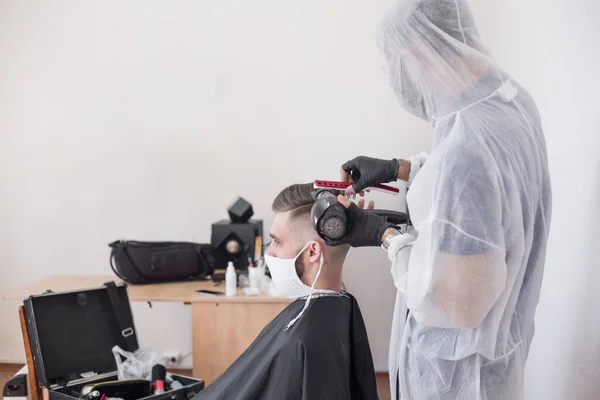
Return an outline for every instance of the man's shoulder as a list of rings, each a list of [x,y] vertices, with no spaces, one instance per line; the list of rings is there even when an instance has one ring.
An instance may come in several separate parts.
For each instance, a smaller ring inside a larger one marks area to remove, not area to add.
[[[463,193],[472,193],[479,194],[481,188],[485,188],[496,185],[501,177],[496,158],[485,146],[478,144],[475,140],[470,142],[466,141],[457,140],[453,138],[445,145],[440,153],[436,155],[435,172],[439,186],[441,185],[440,193],[448,194],[452,191],[458,191],[458,194]],[[447,197],[450,200],[455,199],[454,195]]]
[[[346,292],[341,295],[333,296],[323,296],[312,299],[309,307],[302,316],[295,324],[296,326],[295,335],[298,341],[309,347],[333,340],[339,340],[340,337],[349,336],[350,329],[352,324],[353,314],[358,306],[354,297]]]
[[[479,141],[476,137],[465,139],[466,133],[450,137],[444,145],[442,158],[444,166],[453,168],[468,169],[485,167],[493,158],[484,144]]]

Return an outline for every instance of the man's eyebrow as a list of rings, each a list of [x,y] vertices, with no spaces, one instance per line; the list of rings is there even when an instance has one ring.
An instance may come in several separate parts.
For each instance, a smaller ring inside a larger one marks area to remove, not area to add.
[[[273,239],[277,241],[281,241],[277,236],[270,232],[269,231],[269,236]]]

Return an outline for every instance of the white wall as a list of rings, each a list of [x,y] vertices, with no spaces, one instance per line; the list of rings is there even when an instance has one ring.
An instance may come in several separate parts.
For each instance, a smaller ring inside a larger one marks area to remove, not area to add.
[[[374,38],[375,25],[386,7],[386,1],[237,1],[111,1],[6,1],[0,2],[0,257],[0,292],[52,273],[110,274],[107,243],[118,238],[145,240],[210,240],[210,223],[226,216],[226,206],[239,194],[250,200],[267,229],[272,219],[270,205],[276,193],[291,183],[338,178],[339,165],[353,156],[364,154],[382,157],[406,157],[429,147],[429,128],[400,111],[379,67]],[[354,251],[345,271],[346,286],[358,297],[364,313],[378,370],[387,370],[387,351],[394,295],[384,254],[376,249]],[[191,351],[190,312],[186,306],[173,304],[134,304],[134,316],[142,344],[186,354]],[[23,361],[16,303],[1,302],[0,362]],[[381,197],[380,206],[402,208],[397,198]],[[192,366],[189,356],[183,366]]]
[[[289,183],[335,177],[339,163],[357,154],[406,157],[429,146],[428,128],[398,109],[378,66],[372,32],[388,1],[243,1],[115,2],[0,2],[0,277],[0,292],[50,273],[108,273],[106,244],[114,238],[208,240],[210,223],[225,215],[225,206],[239,193],[253,202],[257,214],[270,224],[269,204],[276,192]],[[591,0],[531,2],[512,0],[472,1],[484,38],[498,60],[535,96],[544,119],[554,190],[552,233],[535,337],[527,368],[527,399],[587,399],[600,397],[600,292],[596,245],[600,232],[600,178],[598,114],[594,95],[600,92],[597,76],[600,3]],[[377,368],[385,371],[393,290],[388,280],[386,260],[378,250],[354,250],[346,269],[346,283],[359,299],[366,319]],[[157,305],[151,310],[140,303],[133,308],[142,343],[187,354],[191,349],[189,309],[179,305]],[[0,303],[0,361],[22,361],[15,303]],[[390,198],[379,197],[381,206],[402,208]],[[156,319],[171,329],[156,330]],[[263,150],[274,145],[276,153]]]

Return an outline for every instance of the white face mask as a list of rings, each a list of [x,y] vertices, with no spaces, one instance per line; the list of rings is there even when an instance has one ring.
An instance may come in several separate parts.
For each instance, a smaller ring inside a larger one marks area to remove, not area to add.
[[[265,259],[267,264],[276,290],[282,295],[291,298],[299,298],[308,296],[304,307],[297,317],[288,324],[287,328],[291,327],[301,316],[308,306],[313,293],[338,293],[335,291],[318,289],[314,289],[321,272],[323,264],[323,254],[321,254],[319,268],[312,284],[310,287],[304,284],[300,279],[297,274],[295,265],[298,258],[306,249],[314,241],[310,241],[294,258],[288,259],[278,258],[265,254]]]

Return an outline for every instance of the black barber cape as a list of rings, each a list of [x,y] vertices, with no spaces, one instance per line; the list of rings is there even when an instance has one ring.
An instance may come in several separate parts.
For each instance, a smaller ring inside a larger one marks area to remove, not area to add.
[[[304,306],[306,298],[296,300],[288,306],[268,324],[244,353],[216,380],[195,396],[193,400],[341,400],[378,399],[376,381],[372,356],[364,323],[358,303],[349,293],[313,297],[303,315],[286,331],[287,324],[297,316]]]

